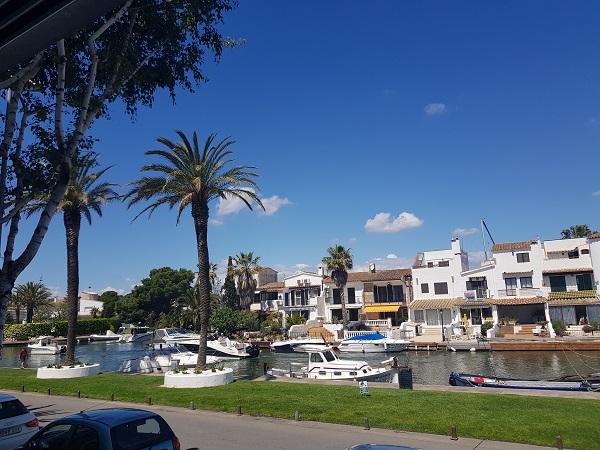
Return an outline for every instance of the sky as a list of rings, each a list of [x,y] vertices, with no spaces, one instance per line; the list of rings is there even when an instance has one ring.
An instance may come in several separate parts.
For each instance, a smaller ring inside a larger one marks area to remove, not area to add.
[[[480,220],[484,219],[495,243],[560,238],[562,229],[585,223],[593,230],[600,230],[600,181],[597,161],[600,131],[600,3],[595,1],[407,1],[307,0],[302,2],[241,0],[238,8],[226,15],[221,34],[245,40],[245,44],[226,50],[217,64],[208,56],[203,69],[209,80],[193,93],[178,91],[175,105],[165,93],[159,93],[152,108],[141,108],[133,121],[117,104],[110,107],[111,120],[99,119],[92,128],[102,167],[113,166],[102,179],[122,185],[140,177],[139,168],[157,160],[143,154],[150,149],[162,148],[156,138],[177,139],[176,130],[198,134],[202,143],[212,133],[233,139],[233,164],[257,166],[259,195],[267,211],[219,201],[211,203],[208,236],[210,261],[218,264],[222,280],[228,257],[252,251],[261,265],[278,270],[280,279],[301,271],[316,271],[330,246],[341,245],[351,250],[355,271],[366,270],[373,261],[379,270],[410,267],[417,252],[450,248],[450,239],[459,237],[473,264],[479,260],[491,239],[482,237]],[[144,207],[119,204],[105,206],[102,217],[95,216],[91,226],[83,221],[80,237],[80,290],[128,292],[155,268],[196,269],[198,259],[190,210],[185,211],[178,225],[175,212],[165,208],[131,221]],[[16,282],[43,281],[59,298],[66,294],[66,248],[62,217],[55,218],[36,258]]]

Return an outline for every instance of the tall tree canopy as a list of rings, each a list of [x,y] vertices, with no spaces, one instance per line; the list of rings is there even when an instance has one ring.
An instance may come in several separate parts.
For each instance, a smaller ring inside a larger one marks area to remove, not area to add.
[[[353,268],[353,258],[349,251],[352,249],[347,249],[342,246],[338,245],[327,249],[329,256],[324,257],[321,261],[326,265],[326,270],[330,273],[335,285],[340,290],[340,294],[343,322],[343,328],[347,329],[349,323],[345,299],[344,290],[348,277],[348,271]]]
[[[257,280],[256,276],[263,270],[259,264],[260,257],[254,257],[253,252],[246,253],[240,252],[240,254],[235,256],[232,260],[233,264],[228,268],[236,283],[236,287],[240,298],[240,307],[243,308],[248,309],[253,301],[257,285]]]
[[[240,300],[233,277],[232,272],[232,265],[233,267],[232,257],[230,256],[228,260],[227,272],[223,286],[222,299],[222,303],[229,308],[234,309],[239,309],[240,305]]]
[[[78,150],[89,144],[86,135],[95,119],[108,113],[108,104],[119,101],[133,116],[139,106],[151,106],[157,89],[166,89],[174,101],[177,88],[191,91],[206,79],[201,69],[207,54],[218,60],[224,48],[236,44],[235,40],[223,38],[218,30],[225,13],[238,6],[235,0],[128,0],[122,6],[37,55],[28,62],[0,76],[0,90],[10,89],[6,115],[2,115],[3,127],[0,145],[0,223],[10,223],[4,245],[2,266],[0,270],[0,343],[3,336],[7,305],[17,278],[34,258],[46,234],[51,220],[69,184],[72,161]],[[16,255],[14,245],[19,229],[20,213],[26,203],[40,192],[48,192],[48,200],[22,253]],[[32,145],[24,147],[26,130],[32,125],[34,136]]]
[[[592,231],[587,225],[575,225],[561,231],[562,239],[578,238],[587,237],[597,232]]]
[[[264,209],[263,205],[255,192],[259,190],[254,180],[259,175],[253,172],[254,166],[225,167],[231,160],[231,151],[227,148],[235,142],[227,138],[217,143],[215,134],[210,135],[202,147],[194,131],[191,142],[182,131],[176,131],[181,141],[175,142],[163,137],[159,138],[158,142],[164,145],[165,149],[146,151],[147,155],[161,158],[160,162],[143,166],[141,172],[153,172],[154,175],[144,177],[131,183],[131,189],[125,196],[124,200],[129,201],[128,207],[143,201],[152,201],[136,217],[147,211],[151,217],[155,209],[162,205],[167,205],[171,209],[177,206],[177,224],[183,211],[190,206],[195,233],[198,263],[198,286],[200,298],[199,312],[200,330],[197,370],[204,370],[206,366],[207,334],[209,323],[211,295],[210,273],[211,265],[209,261],[208,238],[209,205],[214,199],[231,197],[241,200],[252,210],[252,201]]]

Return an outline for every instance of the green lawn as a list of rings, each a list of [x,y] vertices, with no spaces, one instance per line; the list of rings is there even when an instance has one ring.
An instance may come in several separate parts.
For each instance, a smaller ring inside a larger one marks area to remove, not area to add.
[[[293,419],[297,410],[301,420],[306,420],[363,426],[367,416],[371,427],[449,435],[452,426],[456,426],[459,437],[515,442],[555,447],[557,436],[562,436],[564,447],[580,449],[600,448],[600,393],[590,393],[590,399],[576,399],[454,392],[424,391],[369,387],[369,396],[361,396],[358,387],[240,380],[226,386],[198,389],[176,389],[160,388],[164,377],[110,373],[74,379],[38,380],[35,370],[0,369],[0,387],[20,391],[23,385],[25,391],[47,393],[50,387],[52,395],[76,396],[79,390],[81,397],[109,400],[113,394],[115,400],[145,404],[150,396],[153,403],[187,408],[193,400],[196,409],[202,409],[235,413],[240,404],[243,414]]]

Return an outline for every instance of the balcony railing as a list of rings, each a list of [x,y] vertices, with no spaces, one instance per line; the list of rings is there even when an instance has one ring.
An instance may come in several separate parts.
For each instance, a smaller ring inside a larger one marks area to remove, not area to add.
[[[498,297],[536,297],[543,296],[543,291],[539,288],[510,288],[508,289],[504,289],[498,290]]]

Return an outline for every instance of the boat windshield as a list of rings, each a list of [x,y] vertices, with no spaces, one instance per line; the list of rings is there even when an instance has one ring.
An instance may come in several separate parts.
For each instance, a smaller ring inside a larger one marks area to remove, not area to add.
[[[326,361],[331,362],[336,360],[336,358],[332,351],[326,351],[328,352],[324,352],[323,355],[326,360]]]

